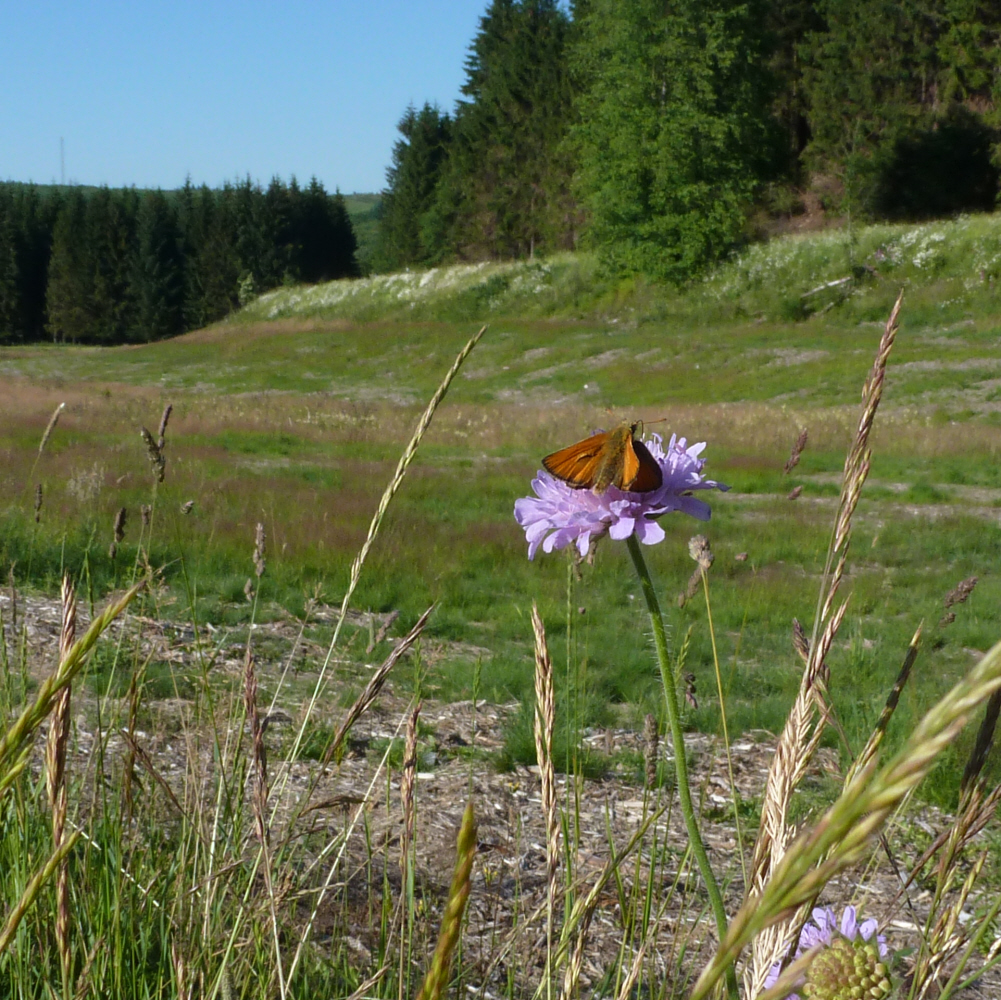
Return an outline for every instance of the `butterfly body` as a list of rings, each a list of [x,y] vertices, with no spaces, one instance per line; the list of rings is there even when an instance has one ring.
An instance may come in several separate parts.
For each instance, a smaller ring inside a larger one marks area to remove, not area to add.
[[[595,494],[604,493],[612,484],[623,491],[646,492],[659,488],[664,482],[660,466],[643,443],[634,436],[639,423],[623,423],[607,432],[600,432],[544,458],[543,465],[548,472],[574,489],[592,489]]]

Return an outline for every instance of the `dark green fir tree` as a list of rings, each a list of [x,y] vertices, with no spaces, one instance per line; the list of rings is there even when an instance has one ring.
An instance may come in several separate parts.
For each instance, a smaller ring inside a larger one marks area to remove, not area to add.
[[[184,272],[179,229],[175,212],[161,191],[143,194],[137,213],[137,246],[131,278],[131,293],[135,310],[135,332],[139,340],[153,340],[177,334],[183,330]]]
[[[492,0],[481,21],[466,64],[466,79],[455,117],[447,164],[440,186],[433,226],[460,257],[520,257],[574,246],[577,234],[577,213],[569,190],[573,167],[566,141],[572,112],[572,84],[566,56],[571,18],[556,0]]]
[[[46,300],[49,334],[55,342],[78,342],[87,340],[91,329],[90,302],[93,282],[87,252],[87,209],[85,197],[79,189],[73,187],[66,196],[56,217],[53,234]]]
[[[376,267],[380,270],[393,270],[407,265],[433,263],[442,249],[434,238],[434,221],[429,218],[448,148],[451,130],[451,119],[435,105],[425,103],[420,110],[409,107],[398,124],[400,137],[394,145],[391,164],[387,171],[387,186],[382,195],[381,212]]]
[[[344,198],[338,190],[332,197],[314,176],[308,186],[300,192],[295,208],[295,244],[297,249],[296,272],[299,280],[311,283],[356,276],[359,272],[356,259],[357,243]]]

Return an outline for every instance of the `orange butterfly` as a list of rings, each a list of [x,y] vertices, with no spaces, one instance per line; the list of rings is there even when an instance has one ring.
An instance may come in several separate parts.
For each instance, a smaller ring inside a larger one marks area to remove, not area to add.
[[[639,423],[621,423],[609,432],[600,432],[544,458],[542,466],[553,475],[575,489],[593,489],[594,494],[602,494],[611,484],[624,491],[646,492],[658,489],[663,481],[661,468],[645,445],[634,436]]]

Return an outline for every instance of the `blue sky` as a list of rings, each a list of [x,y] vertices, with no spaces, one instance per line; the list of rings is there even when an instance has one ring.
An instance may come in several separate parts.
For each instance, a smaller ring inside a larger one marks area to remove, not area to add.
[[[194,182],[214,186],[247,174],[265,183],[274,174],[308,180],[314,173],[330,190],[375,191],[382,187],[398,120],[409,102],[435,101],[451,110],[463,81],[465,56],[488,0],[286,0],[280,3],[226,2],[48,2],[0,0],[0,179],[46,183],[60,180],[60,136],[65,140],[65,179],[83,184],[178,187],[189,174]]]

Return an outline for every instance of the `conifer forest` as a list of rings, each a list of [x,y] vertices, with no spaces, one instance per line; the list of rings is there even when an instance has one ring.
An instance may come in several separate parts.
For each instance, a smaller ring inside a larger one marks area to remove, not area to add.
[[[468,49],[463,97],[451,111],[429,102],[403,111],[380,206],[378,235],[366,266],[380,272],[459,261],[517,259],[577,248],[595,250],[606,270],[683,283],[780,221],[814,210],[851,221],[919,219],[994,208],[997,195],[1001,83],[1001,7],[987,0],[684,0],[668,4],[647,0],[492,0]],[[255,295],[280,285],[357,275],[356,241],[342,198],[313,181],[306,188],[275,178],[264,188],[247,180],[215,190],[190,185],[168,192],[3,185],[0,189],[0,339],[101,343],[151,340],[215,322]]]

